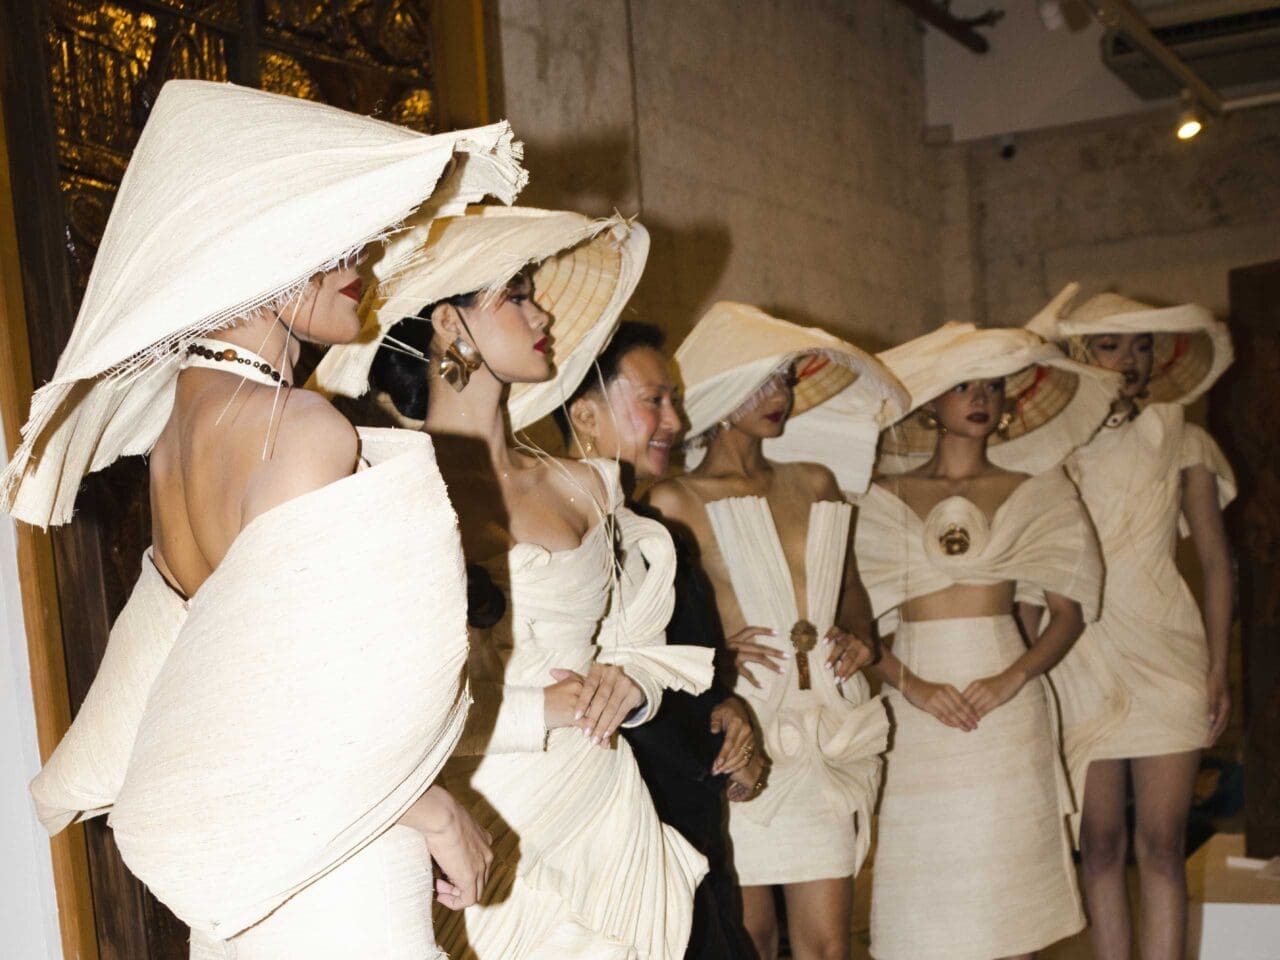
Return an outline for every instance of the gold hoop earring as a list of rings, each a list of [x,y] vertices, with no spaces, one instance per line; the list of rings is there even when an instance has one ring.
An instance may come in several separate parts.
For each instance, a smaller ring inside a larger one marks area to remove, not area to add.
[[[468,384],[472,374],[482,366],[482,359],[477,348],[459,336],[451,344],[439,362],[439,374],[457,392],[462,392]]]
[[[1011,410],[1006,410],[1001,415],[997,423],[996,432],[1002,439],[1007,440],[1014,417],[1014,412]]]

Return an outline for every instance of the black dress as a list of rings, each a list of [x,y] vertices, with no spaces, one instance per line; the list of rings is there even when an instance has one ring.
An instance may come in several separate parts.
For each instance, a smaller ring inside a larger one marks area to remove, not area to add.
[[[624,730],[661,821],[675,828],[708,859],[709,873],[696,890],[693,922],[686,958],[701,960],[753,960],[757,956],[743,924],[741,899],[727,854],[725,794],[727,777],[711,775],[710,769],[722,745],[723,736],[710,733],[711,711],[733,693],[719,679],[707,692],[696,696],[676,691],[665,691],[657,716],[641,726]],[[675,580],[676,606],[667,630],[667,642],[720,648],[722,634],[711,587],[697,563],[687,539],[673,531],[677,562]],[[630,505],[638,513],[660,520],[653,512],[642,506]]]

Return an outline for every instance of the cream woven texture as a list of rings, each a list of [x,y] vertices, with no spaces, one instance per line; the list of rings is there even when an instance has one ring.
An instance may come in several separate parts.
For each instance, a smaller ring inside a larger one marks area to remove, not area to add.
[[[508,124],[430,136],[312,102],[224,84],[174,79],[163,86],[121,182],[74,329],[51,381],[35,393],[21,445],[0,479],[0,504],[21,519],[44,526],[69,520],[81,478],[124,455],[148,453],[167,420],[172,406],[180,349],[186,340],[228,324],[248,310],[297,292],[309,277],[380,238],[427,200],[455,155],[464,158],[443,191],[446,207],[433,213],[460,212],[467,202],[492,194],[509,203],[526,180]]]
[[[979,329],[970,324],[948,323],[934,331],[876,355],[910,392],[910,409],[913,413],[957,384],[974,379],[1007,378],[1006,395],[1013,412],[1008,441],[996,434],[990,440],[988,455],[1000,467],[1036,474],[1057,466],[1073,449],[1091,438],[1103,422],[1122,382],[1118,375],[1067,359],[1058,348],[1023,329]],[[924,427],[915,416],[907,416],[884,432],[877,468],[882,473],[904,473],[931,457],[936,438],[934,429]]]
[[[802,882],[857,874],[870,841],[870,818],[879,784],[882,752],[886,749],[889,724],[881,699],[872,696],[861,672],[840,687],[824,665],[829,648],[821,642],[808,656],[812,689],[800,691],[794,656],[786,660],[781,674],[756,670],[761,689],[739,681],[736,692],[749,703],[760,726],[772,767],[766,788],[754,801],[731,805],[729,823],[737,872],[742,885]],[[724,498],[707,504],[707,512],[745,621],[776,630],[777,644],[788,648],[791,628],[800,619],[793,579],[766,499],[759,497]],[[810,511],[805,558],[806,616],[823,638],[834,623],[843,581],[852,508],[846,502],[815,502]]]
[[[872,953],[880,960],[984,960],[1036,950],[1082,928],[1084,921],[1075,884],[1066,819],[1072,806],[1061,763],[1048,683],[1036,679],[1012,700],[983,718],[975,732],[956,731],[907,703],[896,690],[887,696],[896,723],[892,750],[888,752],[872,893]],[[1011,616],[897,623],[896,609],[906,601],[960,583],[987,584],[1016,580],[1020,595],[1047,590],[1081,602],[1087,620],[1097,616],[1102,574],[1101,560],[1088,518],[1066,474],[1056,469],[1023,482],[987,522],[981,511],[964,498],[947,498],[922,519],[893,494],[874,483],[861,502],[855,542],[860,574],[885,633],[897,628],[893,651],[916,676],[964,689],[972,680],[1006,669],[1025,649]],[[947,522],[963,522],[971,537],[968,553],[948,557],[937,539]]]
[[[345,863],[387,830],[432,781],[461,733],[467,702],[462,673],[466,655],[465,582],[456,524],[426,435],[402,431],[362,431],[362,452],[374,467],[276,507],[248,524],[190,604],[185,622],[151,684],[110,822],[125,862],[178,916],[199,932],[223,940],[256,923],[326,874],[326,890],[340,889]],[[422,910],[406,888],[357,889],[352,882],[347,910],[314,927],[309,940],[264,955],[327,956],[326,932],[359,929],[363,909]]]
[[[1161,755],[1204,747],[1209,730],[1207,688],[1208,652],[1201,614],[1175,563],[1175,545],[1181,505],[1181,470],[1203,465],[1216,477],[1222,506],[1235,497],[1234,475],[1219,447],[1200,427],[1184,422],[1181,405],[1153,403],[1136,420],[1104,432],[1070,459],[1068,467],[1092,516],[1102,546],[1106,575],[1101,618],[1091,624],[1050,676],[1061,701],[1066,755],[1076,797],[1082,799],[1088,763],[1093,760]]]
[[[437,938],[452,960],[551,960],[677,960],[682,957],[692,921],[692,892],[705,872],[705,860],[675,830],[660,823],[627,742],[619,737],[610,749],[593,746],[574,729],[556,729],[531,751],[453,757],[441,779],[494,837],[495,869],[482,903],[459,914],[436,910]],[[486,566],[509,600],[507,614],[491,631],[472,635],[471,675],[477,698],[546,687],[556,666],[585,673],[593,660],[632,654],[624,669],[647,691],[685,674],[689,665],[680,649],[661,647],[670,609],[675,550],[661,525],[625,512],[615,464],[587,460],[604,474],[611,494],[605,519],[595,525],[577,548],[552,552],[526,542]],[[613,573],[615,528],[625,557],[639,550],[649,566],[642,580],[632,579],[644,566],[629,563],[616,587]],[[702,690],[711,680],[710,663],[700,654],[701,668],[676,684]],[[468,742],[483,746],[484,732],[469,725]],[[502,708],[477,715],[501,726]]]

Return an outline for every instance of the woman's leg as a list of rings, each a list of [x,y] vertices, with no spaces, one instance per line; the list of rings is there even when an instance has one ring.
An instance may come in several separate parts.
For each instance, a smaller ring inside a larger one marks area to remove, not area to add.
[[[1185,853],[1185,832],[1200,756],[1199,750],[1184,753],[1142,758],[1132,760],[1136,805],[1135,854],[1139,870],[1141,905],[1139,932],[1140,952],[1143,960],[1182,960],[1186,934],[1187,900]]]
[[[849,960],[851,952],[853,877],[837,878],[785,885],[784,889],[787,911],[789,940],[794,960]]]
[[[758,954],[761,960],[778,960],[779,936],[776,912],[773,899],[773,888],[769,886],[745,886],[741,887],[743,906],[744,924]]]
[[[1126,878],[1127,830],[1125,815],[1126,760],[1100,760],[1090,764],[1087,771],[1080,840],[1084,894],[1090,921],[1090,933],[1095,960],[1127,960],[1130,951],[1131,929]]]

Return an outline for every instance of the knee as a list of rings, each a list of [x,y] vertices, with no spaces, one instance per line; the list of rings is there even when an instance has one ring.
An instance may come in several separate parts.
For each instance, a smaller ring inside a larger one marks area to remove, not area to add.
[[[751,940],[762,960],[777,956],[779,933],[776,918],[772,916],[746,916],[744,920],[744,925]]]
[[[793,954],[798,957],[811,958],[815,960],[850,960],[850,938],[848,934],[835,931],[791,931],[791,937],[793,944]]]
[[[1101,827],[1090,827],[1087,823],[1082,831],[1080,848],[1082,869],[1089,874],[1102,874],[1118,870],[1123,870],[1127,853],[1127,834],[1123,823]]]
[[[1145,828],[1140,824],[1135,834],[1135,857],[1141,870],[1145,872],[1154,872],[1181,876],[1185,870],[1185,827],[1180,823],[1175,827]]]

